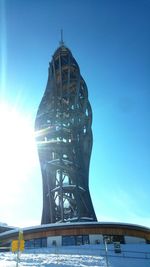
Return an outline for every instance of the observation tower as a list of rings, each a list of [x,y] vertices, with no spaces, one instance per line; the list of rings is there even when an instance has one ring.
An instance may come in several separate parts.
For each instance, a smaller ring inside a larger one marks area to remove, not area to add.
[[[74,222],[97,221],[90,195],[89,188],[89,167],[93,140],[91,127],[92,121],[92,112],[88,97],[88,92],[86,84],[80,73],[79,67],[70,50],[64,44],[62,40],[59,47],[55,52],[49,65],[47,86],[45,92],[38,109],[35,123],[36,139],[42,175],[43,187],[43,208],[41,224],[61,222]]]

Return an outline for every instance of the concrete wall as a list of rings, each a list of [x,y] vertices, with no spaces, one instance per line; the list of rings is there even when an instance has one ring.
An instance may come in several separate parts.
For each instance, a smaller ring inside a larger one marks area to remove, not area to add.
[[[95,234],[91,235],[89,235],[89,240],[91,245],[92,244],[103,243],[103,235],[97,234],[93,235]]]
[[[125,236],[125,242],[126,244],[133,243],[146,243],[145,239],[143,238],[134,237],[130,236]]]
[[[61,246],[62,244],[62,236],[50,236],[48,237],[47,238],[47,247],[56,246]]]

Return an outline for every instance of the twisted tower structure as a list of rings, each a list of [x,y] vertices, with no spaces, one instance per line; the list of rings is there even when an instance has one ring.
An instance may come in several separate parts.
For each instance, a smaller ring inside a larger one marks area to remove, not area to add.
[[[88,100],[88,93],[86,84],[81,75],[79,67],[70,50],[61,41],[61,44],[54,54],[52,60],[49,65],[49,71],[48,80],[45,92],[38,109],[35,123],[36,137],[37,144],[41,168],[43,184],[43,203],[42,224],[59,222],[80,221],[97,221],[93,207],[89,191],[89,168],[92,145],[92,132],[91,128],[92,118],[92,112],[90,104]]]

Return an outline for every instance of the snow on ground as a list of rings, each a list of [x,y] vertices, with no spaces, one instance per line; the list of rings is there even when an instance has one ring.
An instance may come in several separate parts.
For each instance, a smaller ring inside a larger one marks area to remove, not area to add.
[[[55,266],[64,267],[84,267],[88,266],[95,267],[106,267],[106,259],[104,247],[103,245],[84,245],[86,246],[66,247],[54,247],[42,249],[31,250],[27,250],[23,252],[20,256],[20,260],[19,267],[29,266],[30,267],[57,267]],[[109,267],[150,267],[150,245],[146,244],[133,244],[131,245],[121,245],[122,252],[115,254],[114,251],[113,245],[108,245],[108,257]],[[0,267],[16,267],[16,254],[9,252],[0,252]]]

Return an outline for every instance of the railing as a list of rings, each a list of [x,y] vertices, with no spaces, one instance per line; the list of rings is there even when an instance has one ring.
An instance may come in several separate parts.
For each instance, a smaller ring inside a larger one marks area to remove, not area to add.
[[[100,248],[98,245],[93,247],[93,246],[86,245],[84,246],[53,246],[45,248],[43,248],[43,253],[54,254],[60,255],[62,254],[83,255],[100,256],[104,257],[106,256],[105,252],[105,248],[101,246]],[[121,253],[116,253],[115,254],[114,249],[108,247],[108,251],[107,252],[108,258],[111,257],[126,258],[145,259],[146,259],[150,260],[150,252],[148,251],[142,251],[136,250],[138,251],[132,250],[126,250],[123,248],[121,248]],[[40,252],[41,254],[41,248],[32,248],[28,249],[25,249],[25,252],[30,253],[36,253]]]
[[[54,247],[49,248],[49,252],[51,252],[55,254],[64,254],[62,253],[71,254],[76,254],[80,255],[83,254],[87,255],[99,256],[97,255],[104,257],[106,256],[104,248],[96,247],[93,248],[92,245],[90,248],[85,246],[84,248],[84,246],[64,247],[58,247],[52,248]],[[150,252],[130,250],[126,250],[122,249],[121,252],[122,253],[116,253],[115,254],[114,249],[109,249],[109,246],[108,248],[108,252],[107,250],[108,258],[111,257],[129,258],[142,259],[146,259],[150,260]]]
[[[0,252],[10,251],[11,249],[11,247],[6,247],[0,246]]]
[[[64,254],[72,254],[85,255],[100,256],[104,257],[106,256],[105,251],[105,249],[98,246],[91,247],[84,245],[86,246],[53,246],[45,248],[43,248],[43,253],[51,254],[55,254],[59,255]],[[126,258],[145,259],[150,260],[150,252],[146,251],[125,250],[122,247],[121,252],[122,253],[116,253],[115,254],[114,249],[108,247],[108,251],[107,252],[108,258],[111,257]],[[25,252],[30,253],[36,253],[40,252],[41,254],[41,248],[39,247],[40,248],[25,249]],[[0,252],[3,251],[10,251],[12,247],[8,246],[0,246]]]
[[[128,251],[124,250],[123,249],[121,253],[114,253],[114,250],[108,250],[108,257],[113,257],[128,258],[143,259],[150,259],[150,252],[132,251]],[[104,252],[103,253],[99,255],[104,256],[105,256],[105,252],[104,249],[100,249],[100,251]]]

